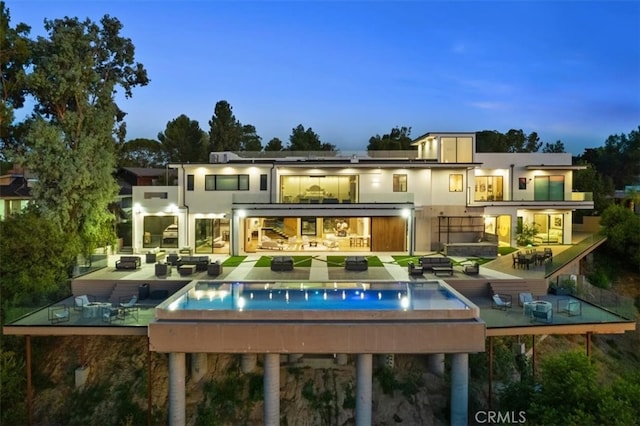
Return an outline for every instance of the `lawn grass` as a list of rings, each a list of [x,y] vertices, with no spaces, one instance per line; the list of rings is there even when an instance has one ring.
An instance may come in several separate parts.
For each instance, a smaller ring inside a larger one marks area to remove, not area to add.
[[[308,255],[304,255],[302,256],[292,256],[294,262],[294,266],[299,267],[310,267],[312,262],[313,257]],[[261,256],[256,262],[255,267],[270,267],[271,263],[271,259],[275,256]]]
[[[404,267],[408,266],[408,262],[412,262],[417,265],[419,264],[419,260],[420,256],[400,255],[393,255],[392,257],[396,263],[400,266]]]
[[[223,266],[234,267],[235,267],[241,264],[247,256],[231,256],[222,263]]]
[[[511,247],[498,247],[498,254],[503,256],[509,254],[518,250],[517,248]]]

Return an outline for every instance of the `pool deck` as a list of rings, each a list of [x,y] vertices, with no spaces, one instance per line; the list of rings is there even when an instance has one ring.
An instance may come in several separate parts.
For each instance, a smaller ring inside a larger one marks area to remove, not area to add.
[[[475,259],[449,256],[454,261],[453,274],[449,277],[437,277],[431,272],[416,277],[409,274],[406,263],[396,260],[398,254],[362,252],[348,255],[375,256],[380,260],[381,266],[369,266],[366,271],[350,271],[341,266],[330,265],[326,256],[335,256],[341,253],[306,252],[286,253],[292,256],[311,256],[311,266],[294,266],[293,271],[273,271],[268,267],[256,265],[262,257],[279,255],[271,252],[250,253],[236,266],[224,266],[222,273],[215,277],[208,276],[207,271],[199,272],[183,277],[174,270],[173,274],[164,278],[156,277],[154,264],[143,263],[138,270],[115,270],[115,262],[121,255],[110,256],[107,267],[76,279],[87,281],[134,282],[138,283],[148,281],[153,288],[154,282],[178,281],[186,284],[192,281],[352,281],[360,282],[441,280],[455,287],[455,281],[482,280],[487,283],[493,280],[544,279],[545,273],[543,266],[533,266],[529,269],[513,269],[511,256],[501,256],[480,266],[480,274],[472,276],[465,275],[462,267]],[[513,301],[514,307],[505,311],[492,309],[488,292],[485,297],[470,297],[471,301],[480,308],[480,317],[487,325],[487,335],[538,334],[570,334],[587,332],[618,333],[635,329],[635,322],[621,317],[609,311],[582,301],[582,315],[572,316],[556,312],[558,296],[546,295],[542,298],[551,302],[554,308],[553,324],[532,323],[530,319],[522,314],[522,308],[517,306],[517,300]],[[148,299],[141,303],[137,317],[106,323],[100,318],[86,318],[71,308],[69,321],[53,325],[49,321],[47,308],[33,312],[5,326],[4,331],[9,334],[133,334],[144,335],[148,324],[156,318],[155,307],[164,300]],[[209,256],[212,262],[229,260],[229,255],[215,254]],[[74,299],[70,297],[57,303],[72,307]],[[569,247],[553,245],[554,255]]]

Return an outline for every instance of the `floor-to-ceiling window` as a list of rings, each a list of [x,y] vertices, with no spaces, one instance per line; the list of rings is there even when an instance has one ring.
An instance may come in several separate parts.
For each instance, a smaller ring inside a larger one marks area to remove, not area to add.
[[[153,216],[149,215],[144,217],[143,226],[143,248],[150,248],[161,247],[172,248],[178,248],[178,216]]]
[[[538,244],[558,244],[563,242],[563,215],[559,213],[555,214],[534,214],[534,223],[537,233],[533,241]]]
[[[198,253],[229,253],[229,235],[230,230],[229,225],[229,219],[221,218],[206,218],[195,220],[195,241],[196,239],[195,250]]]
[[[503,176],[475,176],[474,201],[503,201]]]
[[[281,193],[280,191],[281,202],[286,203],[346,203],[357,202],[355,191],[352,190],[353,182],[357,182],[357,177],[346,175],[344,176],[281,176]]]
[[[552,176],[536,176],[534,180],[534,199],[537,201],[559,201],[564,200],[564,176],[558,175],[554,175]]]

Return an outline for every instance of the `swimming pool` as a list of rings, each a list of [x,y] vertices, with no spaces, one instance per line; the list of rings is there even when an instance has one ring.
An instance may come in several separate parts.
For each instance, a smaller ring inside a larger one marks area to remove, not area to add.
[[[373,283],[339,282],[232,282],[198,281],[181,296],[170,304],[169,310],[194,310],[273,311],[365,311],[384,311],[442,309],[468,309],[467,305],[439,282],[377,282]]]

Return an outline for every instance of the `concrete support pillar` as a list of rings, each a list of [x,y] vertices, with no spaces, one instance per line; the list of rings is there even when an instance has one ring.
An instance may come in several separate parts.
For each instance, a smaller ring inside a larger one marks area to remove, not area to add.
[[[356,426],[370,426],[372,423],[372,374],[373,358],[372,354],[358,354],[356,362],[356,407],[355,420]]]
[[[468,361],[468,353],[451,354],[451,426],[460,426],[468,424],[468,384],[469,380]]]
[[[197,382],[201,380],[207,372],[208,366],[208,353],[192,353],[191,356],[191,379],[193,382]]]
[[[280,406],[279,402],[280,394],[280,355],[278,354],[269,353],[264,355],[264,420],[263,424],[266,426],[279,426],[280,422]]]
[[[183,426],[186,424],[185,399],[186,361],[186,357],[185,353],[169,353],[169,426]]]
[[[429,354],[427,357],[428,368],[431,373],[439,377],[444,377],[445,367],[445,354]]]
[[[335,359],[337,364],[340,365],[346,365],[348,362],[348,355],[346,354],[336,354]]]
[[[257,362],[257,354],[254,354],[249,353],[245,354],[241,354],[241,371],[246,374],[251,372],[255,369]]]

